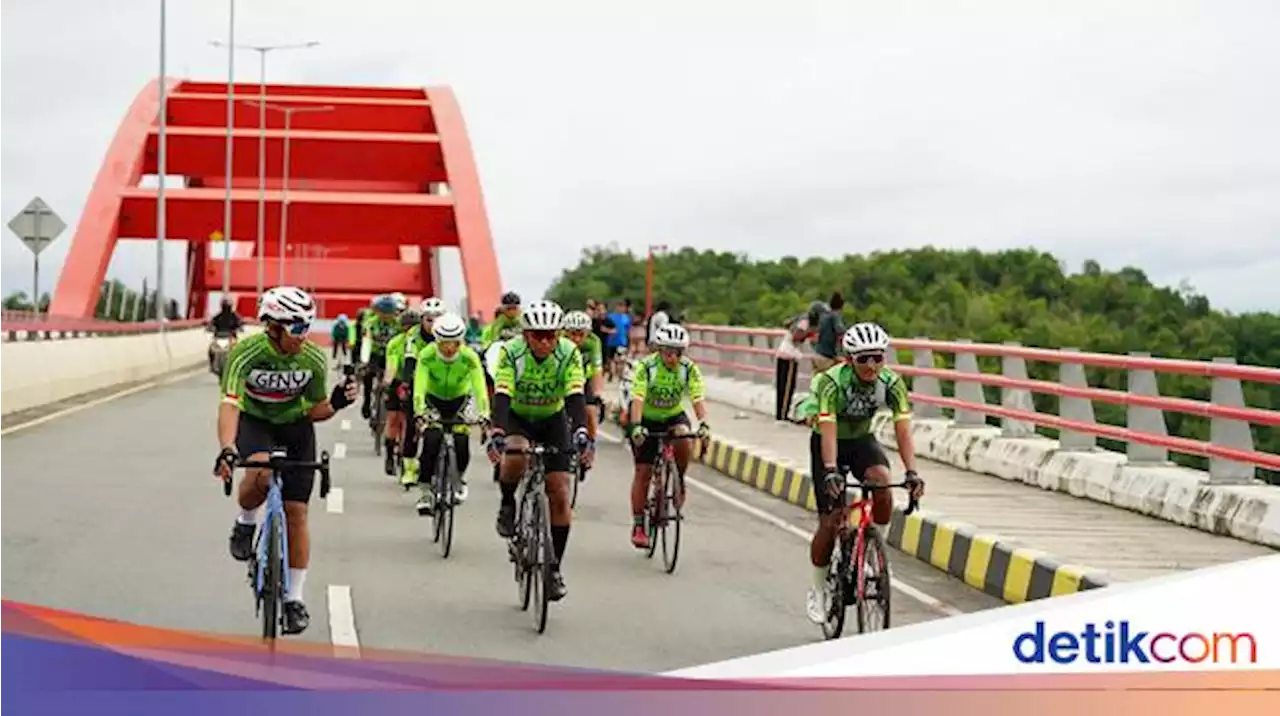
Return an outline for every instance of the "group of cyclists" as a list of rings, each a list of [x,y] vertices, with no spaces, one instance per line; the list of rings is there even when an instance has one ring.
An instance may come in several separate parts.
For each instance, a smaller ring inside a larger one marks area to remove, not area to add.
[[[480,425],[500,492],[495,531],[505,539],[515,532],[515,496],[529,458],[519,452],[532,442],[556,449],[544,456],[554,561],[547,593],[552,601],[564,599],[567,589],[561,569],[572,522],[570,460],[575,455],[584,479],[594,459],[598,425],[603,418],[603,353],[589,314],[544,299],[524,304],[516,293],[505,293],[491,323],[476,337],[465,320],[434,296],[411,308],[402,294],[377,295],[361,313],[347,337],[356,369],[330,390],[325,352],[307,338],[317,314],[313,298],[301,289],[286,286],[269,289],[260,298],[257,316],[264,330],[233,345],[222,380],[217,429],[220,450],[214,473],[226,478],[238,457],[264,461],[272,447],[284,447],[292,460],[314,461],[317,448],[313,425],[354,403],[362,392],[361,413],[369,419],[378,399],[386,409],[384,471],[394,477],[401,459],[400,484],[422,488],[416,508],[421,516],[432,513],[434,472],[447,431],[457,460],[455,504],[467,500],[466,472],[470,462],[470,425]],[[805,407],[815,427],[811,441],[812,475],[823,476],[817,501],[824,520],[813,539],[811,553],[816,578],[806,600],[810,618],[818,622],[825,611],[825,582],[835,528],[824,518],[843,465],[872,481],[887,481],[889,461],[870,434],[870,420],[879,404],[888,404],[898,425],[909,425],[910,409],[902,379],[883,365],[889,336],[875,324],[857,324],[843,336],[848,360],[817,376]],[[649,548],[644,514],[651,469],[659,448],[657,435],[695,435],[704,447],[711,436],[701,370],[687,354],[690,340],[685,327],[670,321],[653,329],[649,339],[650,352],[631,361],[620,383],[620,419],[635,461],[630,496],[632,546]],[[308,469],[283,473],[290,572],[283,616],[283,633],[300,634],[310,623],[302,595],[308,561],[307,509],[314,477]],[[248,470],[242,479],[237,494],[240,510],[230,534],[230,553],[241,562],[251,558],[257,510],[266,497],[268,470]],[[897,432],[908,478],[917,481],[909,430]],[[875,522],[887,526],[893,503],[887,491],[876,493]],[[690,440],[673,444],[678,471],[683,476],[694,453]],[[695,432],[683,406],[689,400],[699,425]],[[681,481],[680,507],[686,499]]]

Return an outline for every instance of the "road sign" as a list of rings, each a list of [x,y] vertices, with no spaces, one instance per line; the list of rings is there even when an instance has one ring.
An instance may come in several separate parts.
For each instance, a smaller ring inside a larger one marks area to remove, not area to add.
[[[33,253],[36,257],[65,230],[66,225],[58,215],[39,197],[34,197],[23,210],[10,220],[8,226]]]

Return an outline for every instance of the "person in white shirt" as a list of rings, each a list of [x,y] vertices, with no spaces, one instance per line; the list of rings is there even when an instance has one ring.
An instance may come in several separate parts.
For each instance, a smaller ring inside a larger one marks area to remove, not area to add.
[[[812,336],[807,316],[801,315],[791,319],[784,324],[786,331],[776,351],[776,375],[775,379],[776,397],[775,419],[779,421],[787,420],[798,377],[798,366],[803,354],[800,347]]]

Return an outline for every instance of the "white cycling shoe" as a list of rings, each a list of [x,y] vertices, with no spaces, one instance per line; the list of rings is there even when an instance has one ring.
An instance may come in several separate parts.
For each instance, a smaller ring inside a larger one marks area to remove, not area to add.
[[[806,610],[809,620],[815,624],[821,625],[825,623],[830,606],[830,594],[824,589],[820,591],[811,585],[807,594],[806,605]]]

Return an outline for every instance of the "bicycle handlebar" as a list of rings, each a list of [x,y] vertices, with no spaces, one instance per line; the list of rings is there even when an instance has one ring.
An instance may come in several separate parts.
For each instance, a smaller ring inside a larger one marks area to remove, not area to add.
[[[846,474],[845,479],[845,489],[844,493],[847,497],[849,489],[858,489],[864,498],[877,490],[886,490],[898,488],[909,489],[914,485],[905,481],[880,485],[859,480],[851,477]],[[919,499],[910,494],[908,506],[904,510],[904,515],[911,515],[919,506]]]
[[[503,451],[505,455],[556,455],[561,453],[561,450],[553,446],[538,444],[530,447],[522,448],[507,448]]]
[[[292,469],[315,470],[321,472],[320,499],[326,498],[330,489],[330,457],[327,451],[322,451],[320,461],[305,461],[293,460],[277,455],[273,455],[267,460],[249,460],[237,456],[232,468],[261,469],[269,469],[275,472]],[[223,480],[224,496],[230,496],[232,489],[232,479],[229,473]]]

